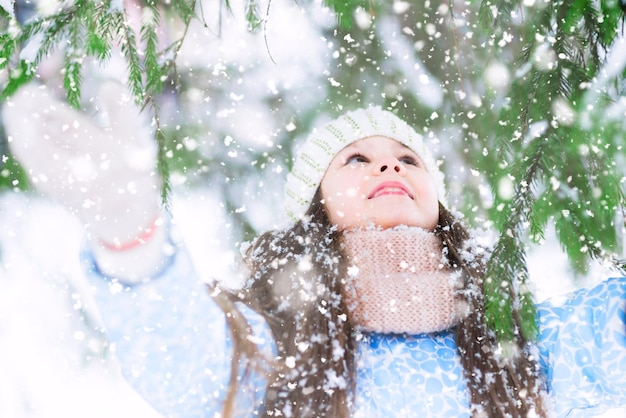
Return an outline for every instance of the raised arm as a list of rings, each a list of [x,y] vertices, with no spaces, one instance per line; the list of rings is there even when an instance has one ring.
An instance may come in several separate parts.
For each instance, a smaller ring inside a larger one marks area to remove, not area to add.
[[[122,373],[134,389],[165,416],[181,416],[213,417],[221,412],[230,380],[233,348],[224,314],[198,276],[185,249],[170,240],[168,219],[159,203],[159,179],[156,173],[155,145],[145,123],[122,85],[109,83],[101,88],[96,116],[89,117],[56,99],[43,87],[32,85],[20,92],[6,104],[3,115],[12,150],[24,166],[36,187],[65,206],[80,219],[88,232],[89,243],[82,257],[86,274],[91,283],[110,346],[120,364]],[[250,416],[252,408],[264,398],[264,380],[255,373],[240,392],[236,404],[243,412],[236,416]]]
[[[98,266],[106,274],[132,282],[157,273],[167,256],[165,218],[159,203],[159,177],[155,171],[156,151],[148,126],[123,85],[115,82],[106,82],[98,91],[95,117],[91,118],[54,98],[45,86],[30,85],[22,89],[4,105],[3,118],[9,137],[10,148],[25,168],[35,187],[64,206],[77,216],[86,228]]]

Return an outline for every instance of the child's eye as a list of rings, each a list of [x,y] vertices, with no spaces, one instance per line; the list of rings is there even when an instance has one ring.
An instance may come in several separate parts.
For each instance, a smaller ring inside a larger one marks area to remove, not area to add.
[[[399,159],[400,162],[404,164],[409,165],[420,166],[420,163],[415,157],[408,155],[400,158]]]
[[[353,164],[367,163],[369,161],[366,157],[361,154],[356,154],[349,156],[346,160],[346,165]]]

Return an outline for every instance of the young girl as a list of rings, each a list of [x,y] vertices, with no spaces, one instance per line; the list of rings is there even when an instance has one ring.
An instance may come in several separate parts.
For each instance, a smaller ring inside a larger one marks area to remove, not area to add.
[[[520,338],[510,347],[500,347],[485,323],[482,278],[487,254],[446,207],[443,177],[420,135],[391,112],[374,107],[349,112],[312,133],[299,151],[286,183],[285,210],[292,223],[288,228],[262,234],[245,253],[249,277],[242,289],[232,292],[199,282],[184,248],[169,239],[168,222],[144,221],[140,234],[127,233],[124,239],[98,235],[98,229],[83,256],[111,344],[128,381],[165,416],[229,416],[348,417],[577,416],[626,403],[626,330],[624,309],[626,279],[611,279],[590,290],[579,290],[557,308],[548,303],[539,307],[540,336],[535,345]],[[13,145],[65,132],[77,116],[57,103],[49,109],[45,98],[35,102],[52,112],[43,131],[9,122]],[[27,153],[15,149],[27,167],[35,167]],[[35,109],[18,96],[14,108]],[[153,210],[144,209],[144,219],[153,219]],[[62,199],[68,199],[68,185],[64,185]],[[20,120],[16,112],[6,120]]]

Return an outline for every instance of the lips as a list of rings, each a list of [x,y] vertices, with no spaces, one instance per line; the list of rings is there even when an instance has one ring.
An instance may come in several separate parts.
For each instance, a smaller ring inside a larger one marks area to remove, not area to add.
[[[376,198],[381,196],[388,195],[403,195],[408,197],[414,200],[414,196],[405,185],[399,182],[384,182],[379,185],[368,195],[368,199]]]

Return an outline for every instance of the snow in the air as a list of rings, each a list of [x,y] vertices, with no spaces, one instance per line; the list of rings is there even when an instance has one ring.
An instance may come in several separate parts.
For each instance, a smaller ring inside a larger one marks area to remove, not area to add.
[[[84,230],[77,220],[57,203],[36,193],[6,191],[0,198],[0,418],[159,417],[122,379],[116,362],[99,330],[100,319],[79,263]],[[248,100],[250,96],[272,94],[278,90],[300,92],[297,96],[285,95],[293,106],[311,106],[318,98],[315,91],[302,89],[310,79],[324,72],[336,46],[311,27],[310,20],[294,2],[275,2],[272,17],[264,30],[268,37],[249,35],[243,22],[224,26],[221,40],[217,43],[215,33],[196,22],[178,58],[183,67],[209,68],[216,80],[226,76],[224,63],[238,62],[240,71],[238,89],[227,93],[228,103],[213,117],[229,128],[231,137],[211,139],[227,145],[229,158],[240,158],[239,149],[273,147],[272,132],[277,129],[294,130],[298,124],[297,119],[277,128],[271,113],[260,101]],[[174,173],[172,177],[174,188],[172,206],[173,222],[183,238],[201,276],[206,279],[213,277],[235,284],[241,280],[237,267],[239,251],[228,238],[228,218],[216,192],[209,188],[185,188],[185,175]],[[599,266],[592,267],[590,275],[576,282],[556,239],[548,232],[546,243],[531,248],[529,259],[530,276],[538,302],[598,282],[612,274]],[[412,90],[419,91],[437,119],[443,93],[436,80],[403,42],[398,41],[397,33],[408,30],[391,21],[378,23],[386,26],[382,40],[393,53],[389,59],[396,60],[395,65],[419,76],[409,80]],[[505,92],[515,74],[500,62],[494,61],[485,66],[485,79],[496,93]],[[211,113],[214,97],[205,96],[202,85],[188,92],[187,100],[198,105],[189,110],[188,120],[201,120]],[[246,212],[254,225],[263,231],[280,221],[279,215],[254,206],[254,202],[240,206],[237,211]],[[548,39],[542,39],[534,54],[533,65],[547,71],[558,62]],[[273,178],[261,179],[260,190],[269,191],[281,183],[286,170],[279,162],[270,167]],[[605,77],[596,81],[598,90],[615,69],[623,69],[626,51],[624,46],[607,67]],[[571,123],[572,113],[566,102],[556,100],[553,106],[561,124]],[[320,11],[314,18],[318,25],[330,25],[333,17]],[[506,179],[500,185],[501,196],[512,195],[514,184]],[[206,147],[211,141],[200,143],[190,137],[184,144],[189,149]],[[366,13],[357,14],[356,25],[368,28],[370,16]],[[395,0],[394,10],[401,14],[411,3]],[[623,417],[626,410],[607,411],[604,417]],[[623,114],[626,101],[615,103],[615,114]],[[0,0],[0,7],[12,10],[12,1]],[[112,1],[111,9],[122,9],[122,1]],[[21,53],[26,57],[34,52],[28,47]],[[268,193],[255,199],[273,199]],[[82,174],[90,167],[76,166]]]

